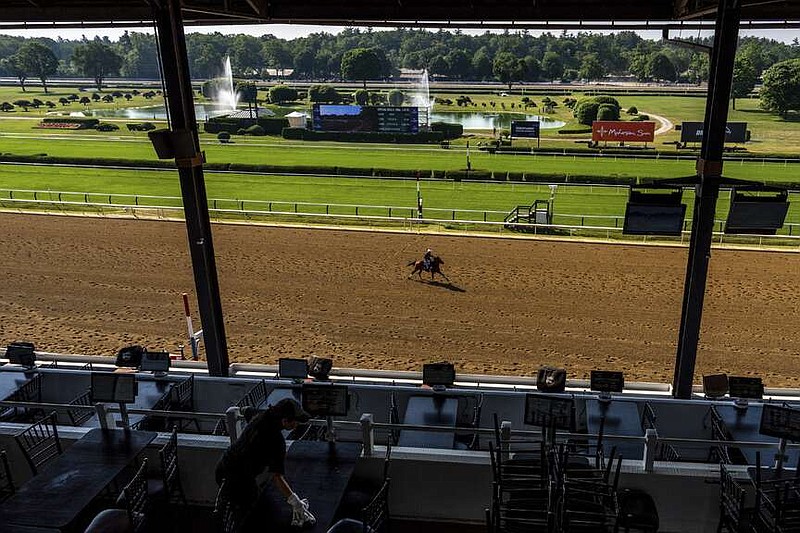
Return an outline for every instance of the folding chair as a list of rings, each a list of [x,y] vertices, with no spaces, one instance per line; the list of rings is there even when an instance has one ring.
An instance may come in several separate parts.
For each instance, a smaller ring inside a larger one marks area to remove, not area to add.
[[[137,472],[126,486],[122,490],[119,497],[118,502],[127,510],[130,523],[133,533],[138,533],[146,529],[150,513],[151,502],[148,495],[147,484],[147,464],[148,460],[145,457]]]
[[[77,408],[79,409],[67,409],[67,414],[73,426],[80,426],[94,416],[94,411],[87,409]],[[91,406],[91,391],[87,390],[77,396],[69,402],[69,405],[74,406]]]
[[[159,450],[159,457],[161,465],[161,471],[165,495],[167,502],[172,503],[176,502],[186,506],[187,502],[181,480],[178,459],[177,427],[173,427],[171,435],[167,442]]]
[[[11,473],[10,468],[5,450],[0,450],[0,502],[3,502],[14,494],[16,490]]]
[[[32,470],[33,475],[37,474],[40,468],[50,460],[63,452],[57,430],[56,415],[55,411],[44,418],[33,424],[14,437]]]
[[[237,533],[242,530],[242,526],[244,522],[244,513],[231,500],[226,480],[219,487],[215,501],[214,509],[213,513],[218,523],[220,533]]]

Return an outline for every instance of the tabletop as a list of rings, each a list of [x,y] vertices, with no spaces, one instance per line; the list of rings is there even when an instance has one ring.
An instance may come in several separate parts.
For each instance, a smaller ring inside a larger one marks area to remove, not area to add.
[[[446,426],[455,427],[458,407],[458,399],[451,397],[432,395],[424,396],[411,396],[408,400],[403,420],[403,424],[416,425]],[[453,449],[455,434],[451,432],[437,432],[405,429],[400,432],[398,446],[412,447]]]
[[[0,371],[0,399],[6,399],[16,391],[20,387],[30,380],[35,373],[33,372],[11,371]]]
[[[126,404],[127,409],[152,409],[162,397],[170,392],[175,382],[167,380],[137,380],[137,386],[138,390],[134,402]],[[129,416],[129,424],[132,426],[146,417],[148,415],[131,413]],[[100,425],[97,416],[94,416],[82,425],[85,427],[97,427]],[[114,413],[115,420],[121,420],[120,413]]]
[[[90,431],[47,465],[37,475],[21,486],[17,492],[0,507],[0,523],[28,526],[63,529],[67,528],[91,502],[158,435],[154,432],[115,430],[105,430],[97,428]]]
[[[761,434],[759,430],[762,411],[762,404],[749,404],[746,409],[737,408],[732,405],[717,405],[716,409],[732,439],[737,441],[754,442],[763,442],[773,444],[772,448],[761,448],[761,465],[770,467],[775,461],[775,456],[779,439]],[[741,452],[748,464],[755,465],[757,448],[735,447]],[[785,465],[796,465],[800,452],[796,449],[789,449],[785,451],[789,459],[784,461]]]
[[[641,426],[639,409],[636,402],[615,399],[608,403],[601,402],[596,399],[586,399],[586,406],[587,426],[589,434],[598,434],[602,418],[606,418],[603,428],[604,436],[614,435],[643,437],[644,433]],[[604,441],[604,452],[609,453],[612,447],[616,446],[617,452],[627,459],[637,459],[643,456],[643,443],[624,440],[608,439]]]
[[[295,493],[301,498],[307,498],[310,503],[310,510],[317,519],[317,524],[312,528],[303,529],[303,533],[325,533],[333,523],[338,507],[362,450],[361,443],[353,443],[318,441],[294,441],[288,449],[285,466],[287,480]],[[285,498],[270,481],[262,493],[256,506],[248,519],[245,531],[269,531],[273,533],[288,533],[297,531],[290,527],[292,511]]]

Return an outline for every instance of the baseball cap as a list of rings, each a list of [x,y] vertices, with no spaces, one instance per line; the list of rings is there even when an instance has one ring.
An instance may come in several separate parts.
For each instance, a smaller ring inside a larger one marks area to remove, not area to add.
[[[284,398],[275,404],[272,409],[274,413],[282,418],[286,418],[292,420],[296,420],[297,422],[304,423],[310,419],[310,415],[304,410],[299,402],[291,398]]]

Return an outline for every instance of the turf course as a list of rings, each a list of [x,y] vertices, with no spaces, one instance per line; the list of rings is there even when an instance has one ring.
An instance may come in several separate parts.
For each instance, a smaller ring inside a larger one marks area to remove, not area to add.
[[[208,172],[205,177],[209,201],[218,200],[219,208],[235,208],[238,201],[274,202],[276,210],[287,210],[293,202],[402,207],[412,210],[416,203],[416,184],[415,180],[365,179],[361,178],[286,176]],[[113,203],[133,203],[132,199],[112,195],[142,195],[180,197],[176,171],[166,171],[49,167],[43,172],[40,166],[0,165],[0,189],[18,189],[90,193],[89,202],[106,202],[111,194]],[[550,188],[543,184],[502,182],[456,182],[436,180],[421,180],[420,187],[428,217],[447,217],[446,210],[498,211],[502,214],[489,214],[488,220],[499,221],[517,205],[532,205],[534,200],[547,200],[550,196]],[[555,222],[561,224],[578,224],[578,219],[565,215],[613,217],[623,217],[627,198],[627,188],[572,185],[560,185],[557,190],[554,203]],[[800,194],[793,194],[787,223],[800,223]],[[722,192],[716,218],[725,219],[728,207],[728,192]],[[178,198],[173,200],[157,199],[140,199],[139,204],[178,206]],[[614,225],[610,218],[584,220],[585,225]],[[481,220],[480,212],[469,215],[460,213],[458,219]],[[686,191],[684,198],[690,217],[693,195]],[[63,200],[84,201],[84,195],[62,195]],[[32,198],[31,194],[23,195],[17,193],[14,198]],[[9,192],[0,191],[0,198],[8,198]],[[248,209],[264,209],[258,205],[249,205]],[[362,214],[380,214],[373,210]],[[341,208],[339,212],[352,212]]]

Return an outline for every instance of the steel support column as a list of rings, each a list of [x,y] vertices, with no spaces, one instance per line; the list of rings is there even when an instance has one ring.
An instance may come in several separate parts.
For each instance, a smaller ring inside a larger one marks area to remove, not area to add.
[[[673,396],[677,398],[690,398],[691,394],[696,361],[715,214],[722,172],[722,159],[732,80],[733,67],[738,38],[740,19],[740,0],[720,0],[717,11],[714,42],[712,51],[701,154],[697,164],[697,171],[700,181],[696,188],[695,203],[684,291],[681,320],[673,382]]]
[[[209,373],[215,376],[227,376],[229,363],[212,237],[202,165],[203,161],[199,142],[182,17],[179,0],[153,0],[154,10],[168,108],[172,131],[182,137],[186,144],[176,156],[194,277]]]

